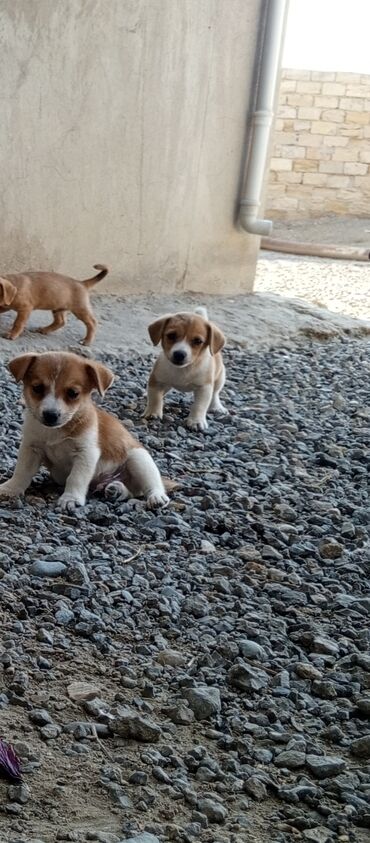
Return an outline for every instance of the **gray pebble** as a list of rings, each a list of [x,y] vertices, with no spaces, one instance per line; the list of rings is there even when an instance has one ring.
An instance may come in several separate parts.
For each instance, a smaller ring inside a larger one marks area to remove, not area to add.
[[[50,560],[39,560],[30,565],[30,573],[34,576],[44,578],[42,577],[46,577],[53,578],[63,576],[67,569],[66,566],[62,562]]]

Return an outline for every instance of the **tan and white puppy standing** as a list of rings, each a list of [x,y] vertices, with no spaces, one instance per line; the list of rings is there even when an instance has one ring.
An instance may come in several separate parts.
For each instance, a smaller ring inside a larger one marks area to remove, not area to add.
[[[14,324],[6,336],[11,340],[17,339],[22,333],[33,310],[51,310],[53,314],[53,322],[47,326],[37,329],[37,332],[46,335],[55,331],[64,326],[67,312],[71,312],[86,325],[87,332],[82,344],[89,345],[95,337],[97,321],[92,311],[88,291],[108,274],[108,267],[97,263],[94,268],[99,270],[98,274],[91,278],[80,281],[54,272],[30,272],[22,274],[12,274],[0,277],[0,313],[14,310],[17,314]]]
[[[152,369],[148,384],[147,404],[143,418],[163,418],[163,396],[172,388],[184,392],[194,392],[194,401],[187,422],[189,428],[205,430],[208,426],[206,416],[208,411],[223,413],[227,412],[220,400],[219,396],[225,382],[225,371],[221,351],[225,344],[225,337],[219,328],[210,322],[205,308],[197,308],[194,313],[179,313],[172,315],[165,315],[150,325],[148,329],[150,337],[154,345],[162,344],[162,350]]]
[[[0,485],[0,496],[17,497],[25,492],[41,465],[46,466],[57,483],[66,486],[57,504],[63,510],[70,510],[84,505],[89,488],[105,488],[109,495],[112,491],[124,500],[132,496],[145,496],[149,508],[167,505],[168,499],[160,473],[149,453],[124,427],[119,420],[94,405],[90,394],[96,389],[102,396],[112,383],[115,375],[102,364],[69,353],[51,352],[39,354],[24,354],[12,360],[8,367],[17,381],[23,381],[26,408],[22,441],[13,477]]]

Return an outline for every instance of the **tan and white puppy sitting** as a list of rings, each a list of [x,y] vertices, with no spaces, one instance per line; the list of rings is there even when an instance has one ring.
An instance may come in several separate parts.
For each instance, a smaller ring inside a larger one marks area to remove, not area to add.
[[[205,308],[197,308],[194,313],[180,313],[164,316],[150,325],[148,329],[150,337],[154,345],[162,344],[162,351],[155,363],[149,378],[147,400],[144,418],[163,418],[163,396],[172,388],[185,392],[194,392],[194,401],[187,422],[189,428],[205,430],[208,426],[206,416],[208,410],[220,413],[227,413],[218,396],[225,383],[225,370],[220,349],[225,345],[225,337],[219,328],[210,322]]]
[[[12,360],[8,367],[17,381],[23,381],[26,410],[22,441],[13,477],[0,485],[0,496],[17,497],[25,492],[41,465],[46,466],[57,483],[66,486],[57,504],[63,510],[71,510],[85,504],[88,489],[105,488],[108,494],[114,493],[124,500],[132,496],[145,496],[149,508],[167,505],[168,499],[160,473],[148,452],[124,427],[119,420],[94,405],[90,394],[96,389],[102,396],[112,383],[115,375],[102,364],[69,353],[51,352],[39,354],[25,354]]]

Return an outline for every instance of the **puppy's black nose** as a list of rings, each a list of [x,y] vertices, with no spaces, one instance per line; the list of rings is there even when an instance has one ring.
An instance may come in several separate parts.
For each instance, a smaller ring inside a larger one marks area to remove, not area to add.
[[[48,426],[54,426],[58,423],[59,417],[59,413],[55,411],[50,410],[47,410],[43,411],[43,423]]]
[[[185,362],[186,356],[186,352],[185,352],[181,350],[177,350],[173,352],[173,354],[172,359],[174,364],[177,365],[181,365]]]

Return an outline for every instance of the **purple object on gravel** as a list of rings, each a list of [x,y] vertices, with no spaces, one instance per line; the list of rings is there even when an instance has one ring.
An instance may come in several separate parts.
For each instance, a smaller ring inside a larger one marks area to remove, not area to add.
[[[9,744],[0,737],[0,771],[12,779],[17,780],[21,780],[21,770],[20,761],[11,745]]]

